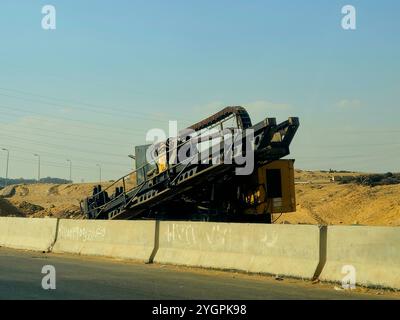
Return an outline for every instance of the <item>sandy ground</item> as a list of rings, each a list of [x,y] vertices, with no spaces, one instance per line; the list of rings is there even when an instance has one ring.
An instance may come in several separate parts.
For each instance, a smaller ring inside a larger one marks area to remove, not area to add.
[[[14,195],[0,200],[0,208],[2,209],[3,215],[8,212],[11,216],[15,214],[20,216],[39,217],[49,216],[47,217],[77,218],[81,217],[79,202],[86,195],[90,194],[93,186],[90,184],[59,185],[49,184],[39,184],[35,185],[20,185],[16,186]],[[9,211],[12,206],[13,210]]]
[[[353,184],[340,184],[330,181],[333,175],[356,175],[356,173],[338,173],[332,174],[324,172],[311,172],[296,170],[296,190],[297,212],[293,213],[279,214],[274,215],[274,220],[278,223],[305,224],[365,225],[388,226],[400,226],[400,185],[391,185],[370,187]],[[7,198],[0,198],[0,216],[10,215],[15,216],[44,217],[83,218],[80,212],[79,201],[92,193],[93,184],[73,184],[65,185],[39,184],[37,185],[20,185],[15,188],[15,194]]]
[[[297,211],[294,213],[278,214],[274,215],[274,220],[278,223],[307,224],[338,225],[363,225],[386,226],[400,226],[400,184],[379,186],[372,187],[353,184],[341,184],[331,181],[332,177],[343,176],[355,176],[362,173],[341,173],[311,172],[296,170],[295,178],[296,182],[296,193]]]

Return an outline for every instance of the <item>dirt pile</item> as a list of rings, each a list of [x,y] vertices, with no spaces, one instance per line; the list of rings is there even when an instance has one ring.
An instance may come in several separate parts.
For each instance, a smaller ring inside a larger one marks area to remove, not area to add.
[[[43,184],[32,184],[30,185],[23,185],[9,186],[13,191],[11,196],[8,196],[7,200],[3,199],[1,208],[4,215],[24,215],[28,217],[48,217],[71,218],[83,218],[80,210],[79,201],[90,194],[93,186],[90,184],[71,184],[65,185]]]
[[[37,212],[44,210],[44,208],[38,205],[33,204],[25,201],[22,201],[18,206],[19,210],[25,213],[25,215],[31,215],[36,213]]]
[[[15,193],[15,186],[7,186],[0,190],[0,197],[12,197]]]
[[[280,215],[274,215],[274,219],[279,223],[296,223],[338,225],[364,225],[387,226],[400,226],[400,185],[377,185],[373,187],[354,183],[342,184],[331,181],[332,175],[328,173],[316,172],[304,172],[300,171],[295,173],[297,178],[296,190],[297,212]],[[348,176],[361,177],[365,174],[349,173]],[[310,178],[313,174],[314,179]]]
[[[79,206],[75,205],[60,205],[56,206],[51,206],[35,213],[30,217],[36,218],[47,217],[55,217],[65,219],[84,219],[85,217],[81,212]]]
[[[8,216],[11,217],[24,217],[25,215],[22,211],[13,205],[7,200],[0,197],[0,217]]]

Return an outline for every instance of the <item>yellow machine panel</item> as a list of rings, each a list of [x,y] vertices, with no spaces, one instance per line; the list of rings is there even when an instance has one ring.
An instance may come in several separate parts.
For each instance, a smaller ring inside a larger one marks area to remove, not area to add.
[[[294,179],[294,160],[277,160],[259,167],[253,175],[253,182],[258,186],[247,194],[247,203],[256,207],[256,214],[273,213],[278,213],[295,212],[296,210],[295,188]]]
[[[159,148],[158,153],[158,157],[156,160],[158,170],[157,174],[161,173],[167,170],[168,165],[167,154],[167,148],[165,143],[163,143]]]
[[[273,213],[295,212],[296,210],[295,188],[294,177],[294,160],[278,160],[258,169],[259,178],[261,183],[266,186],[266,195],[265,200],[268,212]]]

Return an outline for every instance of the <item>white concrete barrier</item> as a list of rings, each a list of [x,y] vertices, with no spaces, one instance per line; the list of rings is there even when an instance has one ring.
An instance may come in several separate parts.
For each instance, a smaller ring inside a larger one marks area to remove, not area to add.
[[[158,263],[172,264],[231,270],[239,270],[251,272],[282,275],[308,279],[312,279],[319,263],[320,250],[319,245],[319,226],[303,225],[275,225],[253,224],[214,223],[192,222],[165,222],[161,221],[159,229],[159,246],[154,261]]]
[[[359,285],[400,289],[400,227],[331,226],[321,229],[317,226],[305,225],[276,225],[191,222],[117,221],[42,219],[0,217],[0,246],[18,249],[101,256],[144,261],[153,261],[161,263],[271,274],[310,279],[319,274],[319,278],[324,281],[342,282],[345,278],[351,285],[353,280]]]
[[[45,219],[0,217],[0,246],[11,248],[38,251],[49,251],[54,243],[57,229],[57,219]]]
[[[60,219],[59,224],[57,240],[52,252],[61,253],[68,253],[109,257],[124,259],[130,259],[144,261],[148,261],[153,253],[155,240],[155,231],[156,221],[117,221],[95,220],[68,220]]]
[[[327,232],[327,242],[326,263],[320,276],[320,280],[340,282],[344,279],[350,284],[353,276],[356,284],[375,287],[384,287],[400,289],[400,227],[377,227],[355,226],[329,226]]]

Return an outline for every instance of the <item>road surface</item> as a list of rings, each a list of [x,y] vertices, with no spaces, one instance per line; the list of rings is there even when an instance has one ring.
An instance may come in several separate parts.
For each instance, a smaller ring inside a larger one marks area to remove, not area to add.
[[[144,264],[78,256],[46,254],[12,250],[0,248],[0,299],[154,299],[245,299],[250,300],[263,299],[368,299],[399,298],[399,295],[384,292],[379,295],[375,292],[365,293],[361,292],[337,291],[332,284],[326,285],[287,279],[276,280],[272,277],[256,275],[247,275],[236,273],[203,270],[153,264]],[[43,290],[42,285],[42,278],[46,275],[41,273],[44,265],[53,265],[56,271],[56,290]]]

